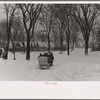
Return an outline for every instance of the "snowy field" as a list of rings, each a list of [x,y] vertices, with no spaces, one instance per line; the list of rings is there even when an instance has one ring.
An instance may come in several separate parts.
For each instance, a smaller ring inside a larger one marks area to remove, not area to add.
[[[63,52],[63,54],[59,54],[59,51],[53,52],[55,58],[54,62],[54,66],[53,66],[49,69],[45,69],[41,70],[39,67],[38,61],[37,58],[39,54],[39,52],[31,52],[31,59],[30,61],[26,61],[25,59],[26,55],[21,53],[16,53],[16,60],[13,60],[13,54],[11,53],[9,53],[9,59],[7,60],[0,59],[0,81],[100,81],[100,52],[98,51],[94,52],[90,52],[89,50],[89,55],[85,56],[84,53],[84,49],[76,49],[75,51],[71,52],[70,56],[67,55],[67,52]]]

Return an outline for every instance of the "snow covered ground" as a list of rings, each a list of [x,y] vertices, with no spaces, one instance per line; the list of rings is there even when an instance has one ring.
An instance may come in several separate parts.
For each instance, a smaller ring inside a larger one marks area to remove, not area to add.
[[[13,60],[13,54],[11,53],[9,53],[9,59],[7,60],[0,59],[0,81],[100,81],[100,52],[98,51],[94,52],[90,52],[89,50],[89,55],[85,56],[84,53],[84,49],[76,49],[75,51],[71,52],[70,56],[67,55],[67,52],[63,52],[63,54],[59,54],[59,51],[53,52],[55,58],[54,62],[54,66],[53,66],[49,69],[44,70],[46,69],[41,70],[39,67],[38,61],[37,58],[39,54],[39,52],[31,52],[31,59],[30,61],[26,61],[25,58],[26,55],[21,53],[16,53],[16,60]]]

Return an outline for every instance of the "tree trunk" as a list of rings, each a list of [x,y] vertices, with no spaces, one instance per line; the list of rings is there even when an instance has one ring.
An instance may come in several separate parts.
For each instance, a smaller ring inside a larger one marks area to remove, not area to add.
[[[26,60],[30,60],[30,33],[28,31],[27,36],[27,47],[26,56]]]
[[[7,40],[6,49],[6,55],[5,59],[8,59],[8,55],[9,45],[9,39]]]
[[[15,42],[11,43],[13,44],[13,53],[14,55],[13,60],[17,59],[15,57]]]
[[[62,51],[63,44],[63,40],[62,31],[62,27],[61,25],[60,36],[60,42],[61,46],[60,50],[62,53],[63,49]]]
[[[6,50],[5,59],[8,59],[8,43],[6,43]]]
[[[10,31],[11,33],[10,29],[6,30],[8,31],[7,34],[7,38],[6,51],[6,55],[5,59],[8,59],[8,57],[9,45],[10,35]]]
[[[85,43],[85,55],[88,55],[88,40],[86,40]]]
[[[74,50],[75,42],[73,37],[73,39],[72,50],[73,52]]]
[[[9,46],[9,42],[10,34],[9,27],[8,23],[9,25],[8,18],[8,13],[6,11],[7,19],[7,30],[6,28],[7,32],[7,39],[6,48],[6,52],[5,59],[8,59],[8,54]]]
[[[70,55],[70,32],[69,34],[66,30],[67,42],[67,55]]]
[[[63,45],[63,41],[61,37],[60,43],[61,41],[61,51],[60,49],[61,53],[63,50],[62,49]]]
[[[48,35],[48,51],[50,54],[50,41],[49,32]]]
[[[67,55],[70,55],[70,43],[68,38],[67,41]]]

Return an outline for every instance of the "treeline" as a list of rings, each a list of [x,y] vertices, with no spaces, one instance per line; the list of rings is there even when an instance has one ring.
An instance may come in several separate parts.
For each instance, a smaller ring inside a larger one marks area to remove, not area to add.
[[[96,39],[97,33],[99,32],[99,23],[100,9],[100,5],[98,4],[3,4],[3,10],[6,16],[6,19],[2,20],[0,23],[0,40],[4,42],[6,45],[6,59],[8,59],[9,43],[11,42],[13,45],[14,47],[14,43],[17,41],[21,41],[22,43],[25,41],[27,42],[26,53],[26,60],[30,60],[30,42],[35,40],[36,37],[42,41],[48,43],[48,50],[50,53],[51,47],[51,42],[53,42],[57,47],[57,45],[60,46],[60,50],[62,53],[63,49],[63,43],[66,39],[67,47],[67,54],[70,55],[70,46],[73,51],[75,46],[75,45],[78,41],[82,41],[82,38],[83,38],[84,43],[85,47],[85,55],[89,54],[88,53],[89,42],[90,36],[92,39]]]

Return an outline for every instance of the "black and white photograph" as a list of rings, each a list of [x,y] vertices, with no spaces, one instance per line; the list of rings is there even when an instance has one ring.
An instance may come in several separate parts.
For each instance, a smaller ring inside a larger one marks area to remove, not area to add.
[[[81,4],[82,3],[74,4],[66,3],[62,4],[36,3],[0,3],[0,81],[100,81],[100,4],[91,3]]]

